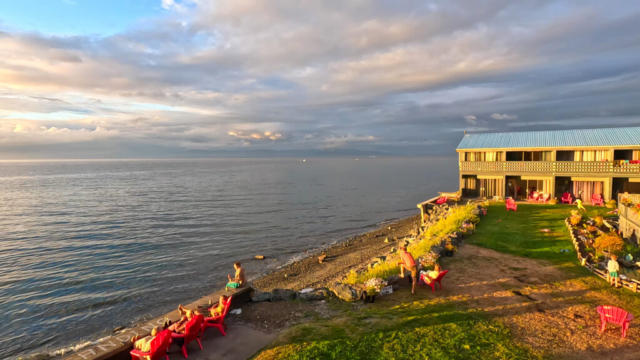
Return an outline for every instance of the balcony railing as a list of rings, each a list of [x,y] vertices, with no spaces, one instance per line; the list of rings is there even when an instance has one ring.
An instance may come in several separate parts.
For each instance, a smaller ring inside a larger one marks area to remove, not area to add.
[[[460,162],[460,170],[464,172],[537,172],[560,173],[640,173],[640,164],[620,164],[616,162],[606,161],[579,162],[575,161],[499,161],[495,162]]]

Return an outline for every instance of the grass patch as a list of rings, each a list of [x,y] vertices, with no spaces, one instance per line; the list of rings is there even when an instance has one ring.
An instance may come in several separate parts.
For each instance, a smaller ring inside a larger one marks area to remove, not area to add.
[[[505,253],[535,259],[547,260],[557,264],[578,264],[575,251],[570,240],[570,236],[563,220],[570,216],[570,211],[575,208],[560,205],[528,204],[518,204],[518,212],[507,212],[505,206],[500,204],[493,204],[488,207],[488,213],[482,220],[472,241],[473,244]],[[550,229],[548,233],[540,231],[543,229]],[[561,252],[561,250],[569,250],[569,252]]]

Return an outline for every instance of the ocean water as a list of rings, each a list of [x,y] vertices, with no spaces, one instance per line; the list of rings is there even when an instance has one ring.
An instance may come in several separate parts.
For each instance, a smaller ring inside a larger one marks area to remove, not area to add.
[[[113,328],[162,314],[214,291],[223,285],[234,261],[242,261],[250,278],[282,265],[313,250],[368,230],[382,222],[417,214],[416,204],[436,195],[436,191],[452,191],[458,188],[456,158],[367,158],[352,159],[241,159],[94,161],[0,162],[0,324],[0,358],[11,358],[30,353],[48,351],[108,335]],[[267,255],[267,261],[253,260],[256,254]]]

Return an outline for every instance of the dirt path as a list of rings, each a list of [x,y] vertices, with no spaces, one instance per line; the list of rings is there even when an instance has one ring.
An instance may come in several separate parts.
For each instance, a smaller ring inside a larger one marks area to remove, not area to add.
[[[320,265],[317,256],[312,256],[284,267],[253,281],[254,288],[264,291],[270,291],[275,288],[285,288],[299,290],[308,287],[316,288],[326,286],[343,278],[350,270],[364,266],[375,257],[385,254],[393,247],[399,246],[397,240],[409,236],[417,224],[419,216],[413,216],[385,226],[380,229],[360,235],[341,243],[335,245],[325,250],[327,257]]]
[[[640,359],[640,328],[631,326],[626,339],[621,339],[619,327],[610,325],[604,333],[599,332],[600,321],[596,309],[596,305],[609,304],[616,305],[620,302],[616,297],[605,292],[590,290],[585,282],[571,277],[549,263],[513,256],[467,244],[462,246],[453,261],[444,266],[450,270],[445,282],[446,286],[441,295],[452,301],[465,301],[470,310],[480,311],[494,316],[510,326],[516,340],[554,358],[590,360],[595,359]]]

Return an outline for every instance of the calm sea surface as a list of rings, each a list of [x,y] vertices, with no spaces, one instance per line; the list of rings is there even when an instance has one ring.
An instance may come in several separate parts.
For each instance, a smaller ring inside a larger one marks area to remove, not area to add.
[[[305,253],[370,229],[381,222],[419,213],[415,204],[444,191],[457,189],[457,160],[432,158],[310,159],[305,162],[295,159],[259,159],[116,161],[0,162],[0,355],[2,359],[39,351],[50,351],[86,340],[93,340],[106,335],[115,327],[162,314],[214,291],[223,285],[234,261],[242,261],[250,277],[254,277]],[[267,255],[267,261],[252,260],[255,254]]]

